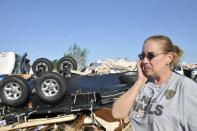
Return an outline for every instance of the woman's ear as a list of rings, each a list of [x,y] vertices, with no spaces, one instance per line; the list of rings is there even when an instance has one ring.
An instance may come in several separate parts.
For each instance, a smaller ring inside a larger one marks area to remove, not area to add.
[[[174,58],[173,53],[168,53],[167,56],[167,61],[166,65],[170,65],[171,62],[172,64],[173,58]]]

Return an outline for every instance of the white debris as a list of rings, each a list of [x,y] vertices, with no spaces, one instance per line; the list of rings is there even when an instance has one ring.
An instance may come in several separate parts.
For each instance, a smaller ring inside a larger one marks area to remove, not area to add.
[[[0,127],[3,126],[7,125],[6,124],[6,120],[1,120],[0,123]]]
[[[99,60],[94,63],[91,63],[89,67],[87,68],[86,69],[84,72],[90,74],[103,74],[114,73],[118,73],[128,71],[135,71],[136,69],[136,62],[131,62],[125,59],[106,59],[102,60]]]

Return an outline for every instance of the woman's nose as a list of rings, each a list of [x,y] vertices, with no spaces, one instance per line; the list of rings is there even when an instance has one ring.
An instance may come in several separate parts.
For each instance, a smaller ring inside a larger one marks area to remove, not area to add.
[[[149,59],[148,61],[147,57],[143,57],[145,58],[142,60],[142,63],[149,63]]]

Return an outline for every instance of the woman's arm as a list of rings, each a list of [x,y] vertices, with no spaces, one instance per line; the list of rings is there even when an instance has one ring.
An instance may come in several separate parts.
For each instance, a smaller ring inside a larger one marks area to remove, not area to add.
[[[133,106],[134,103],[137,95],[138,95],[141,88],[144,84],[146,82],[147,78],[143,75],[142,70],[140,64],[141,66],[141,62],[139,62],[141,61],[137,62],[138,78],[134,85],[125,93],[118,98],[114,103],[113,105],[112,112],[113,117],[118,119],[121,118],[126,118],[128,116],[129,112]]]

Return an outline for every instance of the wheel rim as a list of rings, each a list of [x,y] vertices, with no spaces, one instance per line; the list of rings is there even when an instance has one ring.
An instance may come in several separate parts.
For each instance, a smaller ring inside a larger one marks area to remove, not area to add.
[[[195,76],[194,81],[197,82],[197,77],[196,78]]]
[[[42,83],[41,88],[42,91],[45,96],[50,97],[57,95],[57,94],[59,91],[59,85],[57,81],[53,79],[47,79]]]
[[[18,83],[12,82],[9,83],[4,86],[4,93],[5,97],[9,100],[15,100],[19,99],[22,95],[22,91],[21,88]]]
[[[60,67],[61,70],[73,69],[73,64],[69,61],[63,61]]]
[[[46,63],[42,62],[39,62],[36,66],[36,71],[44,72],[48,71],[48,67]]]

